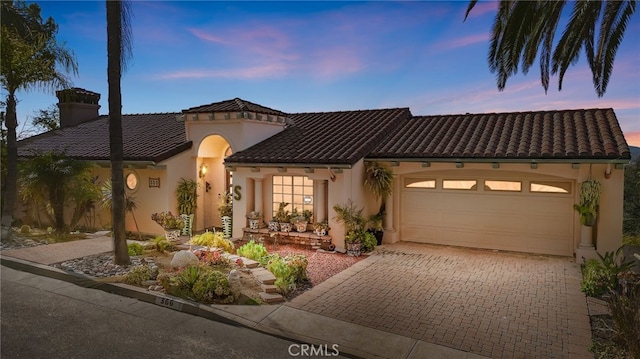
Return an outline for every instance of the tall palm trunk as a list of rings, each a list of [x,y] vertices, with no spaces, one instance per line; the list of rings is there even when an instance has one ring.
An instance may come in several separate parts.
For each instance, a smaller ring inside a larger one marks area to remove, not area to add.
[[[17,141],[16,134],[17,122],[16,107],[15,90],[11,90],[7,97],[6,112],[7,142],[7,174],[5,191],[5,195],[3,199],[4,205],[1,218],[2,232],[2,236],[1,240],[9,240],[13,237],[11,227],[13,220],[13,213],[17,196]]]
[[[106,1],[107,26],[108,74],[108,87],[110,150],[112,191],[112,226],[114,242],[114,262],[121,265],[130,264],[130,260],[127,249],[125,226],[125,195],[123,169],[123,151],[121,85],[123,34],[123,23],[122,19],[123,13],[123,5],[121,1]]]

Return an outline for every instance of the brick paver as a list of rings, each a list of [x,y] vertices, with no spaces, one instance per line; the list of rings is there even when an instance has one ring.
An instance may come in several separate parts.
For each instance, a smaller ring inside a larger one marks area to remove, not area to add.
[[[382,247],[378,252],[299,296],[287,304],[295,308],[436,344],[495,358],[582,358],[593,357],[587,350],[591,337],[585,296],[580,291],[580,270],[573,258],[491,251],[429,245],[401,243]]]

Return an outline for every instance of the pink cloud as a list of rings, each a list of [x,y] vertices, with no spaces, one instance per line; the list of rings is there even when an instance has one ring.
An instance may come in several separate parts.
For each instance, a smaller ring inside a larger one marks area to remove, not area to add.
[[[479,43],[488,43],[490,36],[489,32],[484,34],[478,34],[470,35],[463,37],[455,39],[447,39],[443,41],[438,42],[432,45],[431,48],[437,51],[446,51],[458,48],[460,48]]]
[[[637,132],[629,132],[624,134],[628,144],[632,146],[640,147],[640,131],[635,131]]]
[[[286,75],[289,69],[283,64],[272,63],[264,65],[242,68],[218,70],[205,70],[199,69],[178,71],[155,75],[155,78],[165,80],[190,79],[203,79],[214,78],[237,79],[249,79],[273,77]]]

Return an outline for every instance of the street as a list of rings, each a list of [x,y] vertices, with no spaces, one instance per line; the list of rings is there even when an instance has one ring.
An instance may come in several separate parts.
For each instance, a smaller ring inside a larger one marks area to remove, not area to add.
[[[1,269],[1,330],[0,355],[3,359],[16,358],[176,358],[285,358],[295,356],[304,356],[300,344],[264,334],[244,327],[228,325],[133,299],[75,285],[70,283],[15,270],[2,265]],[[330,346],[325,352],[326,356],[335,356]]]

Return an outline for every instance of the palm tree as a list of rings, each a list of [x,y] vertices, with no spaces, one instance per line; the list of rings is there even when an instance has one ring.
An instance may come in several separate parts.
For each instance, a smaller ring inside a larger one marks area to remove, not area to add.
[[[27,5],[22,1],[2,1],[0,4],[2,21],[0,46],[2,50],[0,54],[0,81],[6,93],[6,111],[5,124],[7,128],[7,172],[5,192],[3,198],[2,224],[3,228],[10,228],[13,218],[13,211],[17,196],[17,141],[16,136],[17,120],[16,107],[17,101],[16,92],[22,90],[27,91],[35,89],[54,90],[70,86],[70,81],[65,74],[70,73],[77,74],[77,64],[73,52],[57,42],[55,36],[59,28],[51,17],[44,22],[40,14],[40,8],[36,3]],[[3,232],[3,240],[11,237],[11,230]],[[60,68],[65,72],[60,72]]]
[[[76,160],[69,158],[63,153],[48,152],[41,154],[37,154],[21,163],[21,192],[26,200],[42,201],[51,210],[53,222],[57,231],[61,232],[67,229],[64,212],[65,205],[72,201],[76,203],[71,225],[74,225],[82,215],[82,211],[88,206],[88,202],[99,199],[99,193],[92,179],[90,169],[93,165],[89,162]]]
[[[123,171],[123,156],[121,81],[121,76],[131,52],[131,33],[129,25],[129,3],[121,1],[106,1],[107,33],[108,75],[108,87],[110,150],[112,193],[112,221],[114,241],[114,263],[122,265],[130,264],[126,240],[125,223],[126,210],[125,205],[125,195]]]
[[[491,72],[496,74],[498,90],[502,91],[506,86],[507,79],[518,72],[518,65],[522,64],[522,72],[526,74],[540,52],[541,84],[547,93],[550,73],[559,77],[558,89],[561,90],[564,76],[569,66],[576,64],[583,46],[592,72],[594,88],[598,96],[602,97],[606,91],[612,70],[617,49],[623,38],[628,23],[635,11],[636,0],[576,1],[571,2],[573,8],[571,16],[558,43],[553,49],[554,38],[566,1],[535,1],[519,0],[513,1],[501,0],[494,22],[488,59]],[[465,20],[478,1],[472,0],[469,4],[465,16]]]

